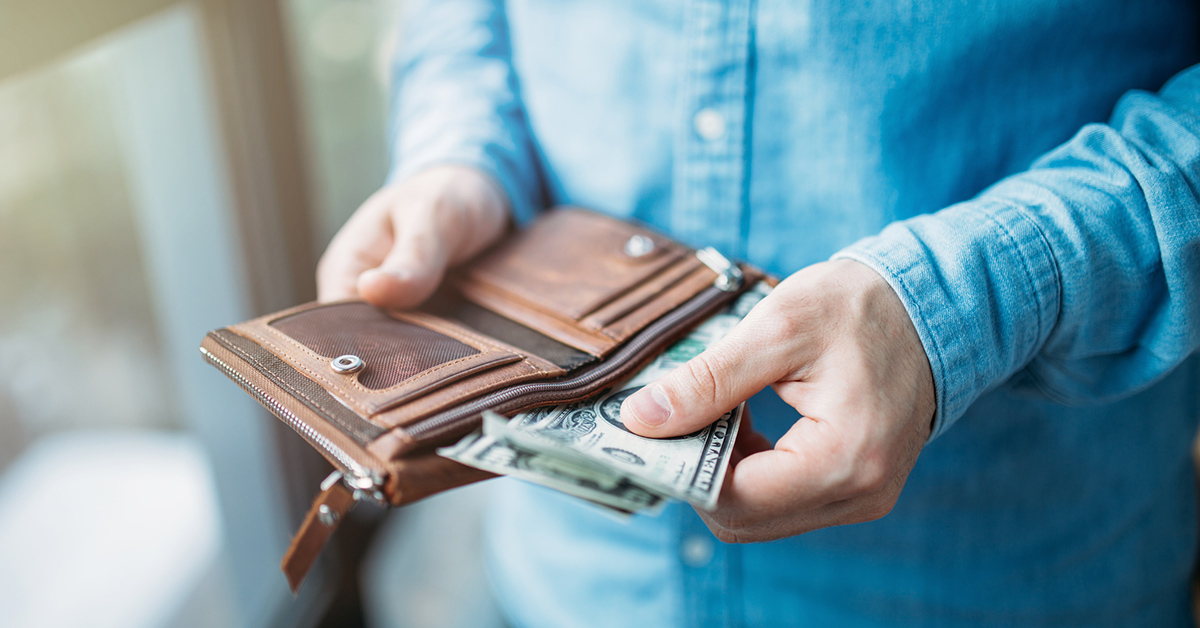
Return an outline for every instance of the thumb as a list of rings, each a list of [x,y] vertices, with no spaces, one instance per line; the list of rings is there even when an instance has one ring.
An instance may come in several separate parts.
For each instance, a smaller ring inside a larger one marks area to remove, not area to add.
[[[747,319],[722,340],[675,370],[629,397],[622,406],[621,415],[624,424],[630,431],[643,436],[659,438],[687,434],[702,428],[784,375],[788,370],[778,345],[756,340],[753,326],[746,325]]]
[[[379,307],[398,309],[410,308],[420,304],[434,293],[441,281],[449,261],[449,243],[435,228],[425,229],[408,228],[397,233],[391,249],[378,267],[365,271],[359,276],[357,285],[358,293],[368,302]]]

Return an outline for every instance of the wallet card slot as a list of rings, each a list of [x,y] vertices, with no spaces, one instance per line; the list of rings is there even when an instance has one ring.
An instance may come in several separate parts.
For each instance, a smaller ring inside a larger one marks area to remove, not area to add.
[[[610,322],[604,328],[606,333],[617,338],[627,338],[640,333],[649,322],[667,314],[696,295],[714,286],[715,272],[705,266],[695,267],[679,281],[658,291],[654,298],[641,306]]]
[[[454,295],[447,291],[442,291],[426,305],[430,313],[452,320],[479,333],[510,345],[527,354],[539,357],[569,372],[596,361],[595,356],[558,341],[544,334]]]
[[[453,283],[465,299],[567,345],[602,358],[675,304],[659,307],[660,294],[683,280],[701,266],[686,248],[649,230],[611,217],[582,210],[556,210],[533,225],[528,231],[516,235],[461,270]]]
[[[489,353],[480,355],[453,365],[454,369],[447,369],[443,366],[423,373],[417,377],[406,381],[401,389],[384,403],[377,404],[373,409],[377,412],[381,412],[466,378],[495,369],[499,367],[521,361],[522,356],[515,354],[501,354]]]
[[[483,284],[492,290],[506,293],[543,312],[574,321],[581,320],[657,274],[684,256],[686,252],[681,246],[650,231],[604,215],[580,210],[559,210],[534,224],[530,229],[515,236],[470,266],[465,273],[466,282]],[[630,253],[627,246],[634,237],[645,243],[641,250]]]
[[[388,428],[414,424],[433,414],[437,414],[475,397],[527,382],[551,379],[562,375],[562,370],[552,366],[548,369],[540,367],[535,359],[526,359],[495,368],[442,386],[425,394],[411,398],[406,402],[392,406],[372,417],[373,422]]]
[[[486,309],[533,329],[555,340],[596,357],[603,357],[619,342],[600,331],[586,329],[578,321],[565,320],[560,316],[548,313],[515,299],[510,295],[480,284],[460,285],[461,294],[469,300]]]
[[[306,306],[238,326],[234,330],[257,341],[309,378],[320,384],[346,406],[376,423],[380,413],[465,379],[485,378],[488,372],[527,358],[514,348],[451,321],[418,311],[385,311],[358,300]],[[339,370],[337,362],[343,357],[358,365],[355,369]],[[542,362],[543,368],[556,369],[553,365]]]
[[[703,265],[696,256],[687,256],[630,291],[588,315],[581,323],[586,328],[597,331],[608,329],[614,322],[633,314],[638,310],[649,305],[664,292],[683,281]]]
[[[327,307],[312,308],[271,321],[270,326],[327,359],[350,355],[358,357],[362,366],[356,380],[364,387],[373,390],[392,388],[418,375],[447,364],[467,360],[480,354],[481,350],[447,334],[413,322],[401,320],[365,303],[346,303]]]
[[[403,427],[409,447],[417,448],[420,443],[435,443],[463,434],[477,426],[482,412],[487,409],[502,413],[521,411],[544,405],[554,405],[581,400],[630,375],[651,359],[664,347],[737,296],[738,292],[727,292],[711,286],[702,290],[670,313],[655,320],[605,360],[567,376],[550,380],[532,381],[515,385],[481,396],[443,412],[426,417],[414,424]]]

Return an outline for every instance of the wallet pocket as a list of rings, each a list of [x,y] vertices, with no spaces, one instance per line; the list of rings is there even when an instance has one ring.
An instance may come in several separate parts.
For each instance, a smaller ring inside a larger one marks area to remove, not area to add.
[[[342,403],[366,417],[370,417],[463,379],[523,360],[524,356],[512,348],[449,321],[417,312],[384,311],[358,301],[306,306],[232,327],[234,331],[255,341],[325,388]]]
[[[472,263],[458,275],[457,286],[465,298],[578,349],[602,357],[657,318],[692,297],[714,282],[715,273],[684,247],[649,230],[604,215],[582,210],[557,210]]]
[[[558,209],[471,262],[418,311],[383,311],[360,301],[311,303],[208,333],[200,348],[205,358],[296,431],[335,466],[282,564],[294,590],[344,511],[361,499],[398,505],[491,475],[436,456],[434,450],[477,428],[484,409],[511,414],[538,407],[574,402],[599,393],[636,372],[670,343],[722,307],[763,275],[755,269],[739,267],[711,249],[692,250],[641,227],[580,209]]]

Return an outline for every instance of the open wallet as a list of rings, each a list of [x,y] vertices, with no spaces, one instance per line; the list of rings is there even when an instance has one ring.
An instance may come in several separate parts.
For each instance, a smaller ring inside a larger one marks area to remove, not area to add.
[[[494,476],[437,455],[436,451],[479,427],[484,410],[510,415],[537,407],[576,402],[603,392],[640,369],[674,341],[728,303],[764,275],[756,269],[731,262],[713,249],[694,250],[641,226],[574,207],[546,211],[535,222],[449,274],[441,289],[417,310],[383,310],[360,301],[310,303],[207,333],[200,349],[204,357],[317,449],[337,469],[324,483],[281,565],[295,592],[343,515],[358,501],[369,500],[396,507],[444,490]]]

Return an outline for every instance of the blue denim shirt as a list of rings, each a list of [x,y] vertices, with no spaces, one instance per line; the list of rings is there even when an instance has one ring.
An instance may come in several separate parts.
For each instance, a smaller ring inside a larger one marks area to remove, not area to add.
[[[549,204],[571,203],[645,221],[693,245],[711,245],[781,275],[833,256],[857,259],[878,271],[898,293],[913,321],[932,365],[938,406],[933,433],[892,513],[875,522],[826,529],[768,544],[719,544],[685,505],[624,525],[548,491],[504,480],[488,527],[494,584],[512,621],[519,626],[1162,626],[1189,625],[1187,582],[1196,552],[1196,497],[1189,447],[1200,413],[1200,366],[1190,356],[1200,344],[1200,67],[1200,13],[1194,2],[1163,0],[1001,0],[990,2],[681,1],[454,0],[413,8],[396,65],[393,179],[445,161],[476,165],[501,181],[520,221]],[[767,392],[751,401],[757,427],[777,437],[797,416]]]

